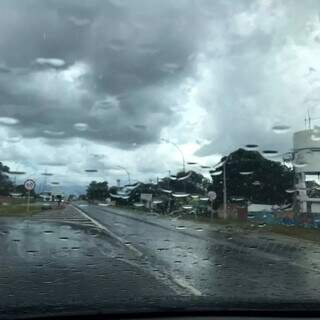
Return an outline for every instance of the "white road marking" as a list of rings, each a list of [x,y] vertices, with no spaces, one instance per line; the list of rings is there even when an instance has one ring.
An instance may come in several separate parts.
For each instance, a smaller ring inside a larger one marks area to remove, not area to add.
[[[96,220],[87,215],[87,214],[80,209],[72,205],[72,207],[82,215],[88,219],[93,223],[99,228],[105,231],[112,237],[127,247],[140,257],[144,254],[143,253],[132,245],[132,244],[129,245],[126,243],[127,241],[120,237],[103,225]]]
[[[172,277],[172,279],[176,284],[185,289],[186,289],[192,293],[193,295],[198,296],[202,296],[202,294],[199,290],[195,288],[191,285],[188,283],[183,279],[176,277]]]
[[[72,205],[72,207],[85,217],[91,221],[98,227],[106,231],[107,233],[118,241],[125,245],[130,249],[133,251],[140,257],[144,254],[136,248],[130,244],[131,245],[127,245],[125,240],[117,235],[100,223],[94,219],[89,216],[84,212],[80,209]],[[170,277],[171,279],[174,283],[182,288],[187,290],[192,294],[196,296],[202,296],[202,294],[199,290],[195,288],[186,281],[183,279],[176,277]]]

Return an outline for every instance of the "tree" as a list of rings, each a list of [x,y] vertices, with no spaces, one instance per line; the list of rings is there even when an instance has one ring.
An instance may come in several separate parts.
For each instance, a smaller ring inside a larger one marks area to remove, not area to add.
[[[13,191],[14,187],[12,182],[9,177],[4,173],[8,173],[10,171],[9,167],[4,165],[0,162],[0,195],[4,195],[5,196],[9,195],[9,193]]]
[[[292,202],[292,194],[286,192],[287,189],[292,188],[294,175],[293,170],[280,163],[266,159],[258,151],[248,151],[243,149],[239,149],[221,160],[225,162],[226,169],[227,193],[228,201],[235,201],[242,199],[250,201],[254,203],[275,204],[282,204]],[[212,183],[208,189],[217,192],[217,198],[215,202],[219,205],[223,202],[223,164],[215,169],[215,173],[212,171]]]
[[[202,175],[198,173],[193,171],[184,172],[180,171],[176,175],[177,180],[167,177],[163,179],[159,182],[159,186],[164,189],[169,189],[175,192],[185,192],[189,194],[204,194],[205,192],[206,178]]]
[[[87,190],[87,195],[88,199],[92,200],[96,199],[97,200],[105,200],[108,196],[109,192],[108,191],[108,182],[104,181],[105,182],[100,182],[92,181],[88,187]]]

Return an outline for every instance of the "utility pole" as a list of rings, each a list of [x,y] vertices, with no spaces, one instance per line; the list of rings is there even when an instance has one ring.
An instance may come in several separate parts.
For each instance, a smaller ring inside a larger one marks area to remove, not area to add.
[[[228,217],[227,216],[227,187],[226,170],[226,165],[228,158],[225,159],[223,166],[223,210],[224,218]]]

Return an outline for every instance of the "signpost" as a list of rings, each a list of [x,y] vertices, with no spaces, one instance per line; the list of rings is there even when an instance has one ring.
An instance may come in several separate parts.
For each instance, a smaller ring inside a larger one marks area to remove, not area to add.
[[[29,212],[30,206],[30,192],[34,189],[36,185],[35,181],[31,179],[27,179],[24,183],[24,186],[27,191],[28,191],[27,204],[27,212]]]
[[[211,220],[213,220],[213,204],[214,200],[218,197],[217,196],[216,192],[212,191],[209,191],[208,194],[209,199],[211,204],[210,213]]]

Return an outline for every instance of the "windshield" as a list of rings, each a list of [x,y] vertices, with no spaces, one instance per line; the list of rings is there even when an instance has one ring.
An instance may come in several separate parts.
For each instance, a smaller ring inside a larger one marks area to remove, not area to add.
[[[298,308],[312,303],[315,308],[320,300],[320,61],[320,5],[318,1],[229,0],[225,1],[194,0],[45,0],[0,0],[0,261],[0,317],[96,312],[115,313],[206,310]]]

